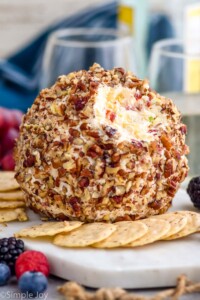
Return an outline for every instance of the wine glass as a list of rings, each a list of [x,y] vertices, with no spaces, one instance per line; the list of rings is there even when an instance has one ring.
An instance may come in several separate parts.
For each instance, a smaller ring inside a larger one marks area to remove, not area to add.
[[[188,178],[200,175],[200,133],[199,135],[200,127],[200,55],[196,54],[189,54],[185,52],[185,46],[184,42],[176,39],[168,39],[158,42],[154,45],[150,61],[149,76],[151,87],[163,95],[172,99],[175,103],[182,114],[183,118],[183,122],[187,125],[188,131],[186,141],[190,148],[189,161],[189,165],[190,169]]]
[[[41,87],[49,87],[54,83],[58,76],[83,69],[88,69],[94,62],[99,63],[103,68],[110,69],[114,67],[122,67],[136,72],[136,69],[133,58],[134,56],[131,37],[117,30],[102,28],[71,28],[69,29],[59,30],[54,32],[50,37],[46,48],[43,63],[43,69],[42,74]]]

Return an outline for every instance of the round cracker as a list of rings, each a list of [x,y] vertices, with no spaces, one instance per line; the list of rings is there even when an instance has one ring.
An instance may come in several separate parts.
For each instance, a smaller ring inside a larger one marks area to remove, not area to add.
[[[9,171],[0,171],[0,192],[9,191],[14,190],[19,188],[19,184],[18,183],[14,177],[15,176],[15,172]]]
[[[20,201],[0,201],[0,208],[12,208],[25,207],[25,203],[26,202],[22,201],[18,200]]]
[[[0,222],[7,222],[16,220],[23,221],[27,221],[28,219],[28,218],[24,209],[22,208],[17,208],[15,209],[0,209]]]
[[[17,191],[7,192],[0,192],[0,201],[3,200],[23,200],[24,198],[24,193],[20,190],[15,190]]]
[[[147,233],[140,238],[132,242],[127,245],[129,247],[133,247],[140,246],[152,243],[162,238],[162,236],[166,235],[167,233],[170,229],[170,225],[167,221],[158,219],[149,218],[147,219],[141,220],[147,227],[148,229]]]
[[[126,245],[135,240],[141,237],[146,233],[148,229],[146,225],[139,221],[121,221],[123,222],[119,222],[115,223],[116,229],[116,231],[109,237],[101,242],[96,243],[92,245],[93,247],[100,248],[113,248],[120,247]]]
[[[181,214],[183,213],[177,212],[171,212],[164,214],[155,216],[152,218],[158,218],[167,221],[171,225],[170,230],[160,239],[164,240],[173,235],[178,233],[179,232],[185,227],[187,223],[187,219],[186,215]]]
[[[185,226],[182,230],[177,233],[172,235],[165,239],[167,240],[171,240],[176,239],[187,236],[200,230],[200,214],[190,211],[181,211],[178,213],[180,213],[187,217],[187,222]]]
[[[102,223],[98,223],[84,224],[84,225],[70,233],[65,235],[61,234],[57,235],[54,239],[53,243],[56,245],[66,247],[86,247],[103,240],[108,238],[116,229],[116,226],[112,224]]]
[[[77,221],[64,221],[62,222],[47,222],[37,225],[27,228],[25,228],[16,233],[15,232],[15,237],[25,237],[34,238],[44,236],[54,236],[60,233],[69,232],[81,226],[84,223]]]

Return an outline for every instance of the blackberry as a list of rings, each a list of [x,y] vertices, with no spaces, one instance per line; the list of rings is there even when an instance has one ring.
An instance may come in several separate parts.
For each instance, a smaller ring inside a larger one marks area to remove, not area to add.
[[[187,188],[187,192],[189,195],[191,199],[191,200],[196,208],[200,209],[200,175],[199,177],[195,177],[191,179],[189,183]]]
[[[15,262],[19,255],[23,252],[24,252],[24,243],[22,240],[14,238],[15,237],[12,237],[8,238],[4,238],[0,239],[0,263],[2,263],[8,265],[11,271],[11,274],[14,275],[15,273]]]

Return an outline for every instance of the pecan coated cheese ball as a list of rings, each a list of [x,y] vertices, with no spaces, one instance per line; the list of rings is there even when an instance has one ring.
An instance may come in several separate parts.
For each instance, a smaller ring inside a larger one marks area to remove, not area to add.
[[[49,89],[42,90],[25,116],[22,123],[16,149],[16,178],[25,193],[28,206],[36,212],[51,218],[77,220],[89,222],[98,221],[106,221],[133,220],[163,213],[169,208],[180,183],[185,179],[188,171],[187,160],[185,156],[188,152],[188,148],[185,143],[186,126],[181,123],[181,117],[176,107],[171,100],[163,97],[150,89],[147,81],[139,79],[130,72],[126,72],[121,68],[116,68],[112,70],[104,70],[99,64],[95,64],[87,71],[83,70],[59,77],[56,83]]]

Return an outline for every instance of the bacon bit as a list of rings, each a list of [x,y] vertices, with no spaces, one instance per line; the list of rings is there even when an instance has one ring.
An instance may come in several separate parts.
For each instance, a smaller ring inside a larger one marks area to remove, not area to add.
[[[147,131],[149,132],[147,133],[155,133],[159,131],[156,129],[151,129]]]
[[[139,111],[143,110],[142,109],[142,105],[140,104],[136,106],[136,109]]]
[[[116,116],[116,114],[112,112],[111,111],[110,117],[110,121],[113,122],[115,120]]]
[[[111,123],[112,122],[115,120],[116,116],[116,114],[115,113],[110,111],[111,110],[107,110],[106,113],[106,117],[110,119]]]
[[[151,106],[151,102],[149,101],[147,101],[146,106],[149,107]]]
[[[134,105],[130,106],[128,104],[125,108],[127,109],[125,110],[130,110],[135,111],[136,109]]]
[[[140,98],[142,97],[141,93],[137,93],[137,91],[134,96],[136,100],[142,99]]]

